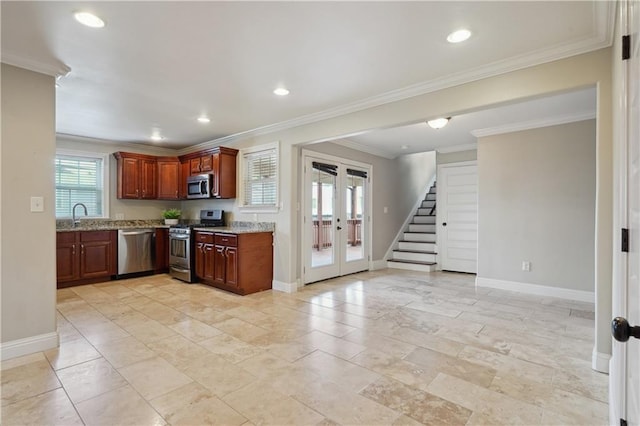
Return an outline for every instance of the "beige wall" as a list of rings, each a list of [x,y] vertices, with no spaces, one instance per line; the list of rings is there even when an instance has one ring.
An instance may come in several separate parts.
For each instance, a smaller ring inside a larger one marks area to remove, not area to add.
[[[21,339],[32,338],[37,351],[44,349],[40,344],[50,347],[57,345],[56,326],[55,201],[54,181],[55,123],[55,81],[53,77],[2,64],[1,73],[2,110],[1,149],[1,254],[1,321],[3,358],[7,356],[7,348]],[[36,213],[30,211],[30,196],[44,196],[44,212]],[[21,347],[12,347],[20,352]]]
[[[437,165],[469,161],[473,161],[477,160],[477,149],[460,151],[456,152],[444,153],[437,152],[436,161]]]
[[[575,123],[480,138],[478,145],[478,179],[479,185],[478,208],[478,278],[485,278],[594,292],[595,183],[596,179],[596,124],[594,119]],[[531,261],[531,271],[522,271],[522,261]]]

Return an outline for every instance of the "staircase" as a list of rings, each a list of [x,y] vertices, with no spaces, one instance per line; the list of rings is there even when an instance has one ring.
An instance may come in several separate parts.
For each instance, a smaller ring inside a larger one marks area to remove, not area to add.
[[[393,268],[428,272],[435,271],[437,266],[436,261],[437,250],[436,243],[436,217],[435,213],[436,195],[436,185],[435,181],[433,185],[430,189],[403,235],[402,239],[398,241],[398,248],[392,252],[392,259],[387,260],[387,268]]]

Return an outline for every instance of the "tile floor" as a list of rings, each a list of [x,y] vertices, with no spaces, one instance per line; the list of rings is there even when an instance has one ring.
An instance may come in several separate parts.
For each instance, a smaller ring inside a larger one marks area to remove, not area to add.
[[[58,290],[60,348],[2,362],[2,424],[75,425],[155,425],[254,424],[303,425],[309,424],[466,425],[524,424],[528,425],[607,424],[607,376],[590,370],[594,321],[592,304],[519,294],[474,287],[474,275],[384,270],[357,274],[311,285],[294,294],[268,291],[243,298],[205,286],[184,284],[161,275]]]

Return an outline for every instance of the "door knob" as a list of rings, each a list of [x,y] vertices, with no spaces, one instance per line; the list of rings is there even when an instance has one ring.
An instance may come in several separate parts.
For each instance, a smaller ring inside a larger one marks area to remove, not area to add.
[[[341,230],[342,228],[343,227],[337,226],[337,230]]]
[[[442,226],[446,226],[445,227],[448,225],[446,224],[448,223],[444,222],[443,221]]]
[[[624,342],[628,341],[630,337],[634,337],[640,339],[640,326],[630,326],[628,322],[625,318],[617,317],[613,319],[611,327],[612,327],[612,334],[615,339],[620,342]]]

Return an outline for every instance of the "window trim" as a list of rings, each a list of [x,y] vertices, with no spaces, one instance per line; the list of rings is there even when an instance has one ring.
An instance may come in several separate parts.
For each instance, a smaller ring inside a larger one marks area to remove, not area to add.
[[[102,200],[103,211],[101,216],[90,216],[91,219],[110,219],[109,213],[110,187],[110,161],[109,163],[110,154],[108,153],[82,151],[67,149],[56,149],[55,157],[62,156],[81,157],[88,158],[101,159],[103,163],[102,164],[103,179]],[[71,219],[71,216],[63,216],[59,217],[55,216],[57,220]],[[54,177],[54,188],[55,186],[55,175]]]
[[[279,212],[281,208],[280,199],[280,153],[279,140],[271,143],[245,148],[240,150],[239,191],[240,196],[238,208],[240,212],[249,213],[275,213]],[[275,150],[276,164],[276,171],[275,175],[276,189],[275,206],[259,206],[245,205],[244,195],[245,191],[245,174],[247,167],[247,155],[262,151],[268,151],[271,150]]]

